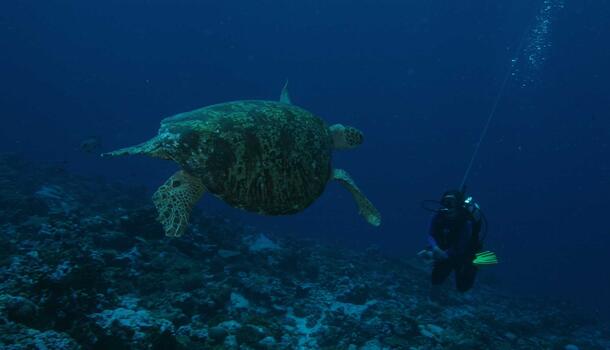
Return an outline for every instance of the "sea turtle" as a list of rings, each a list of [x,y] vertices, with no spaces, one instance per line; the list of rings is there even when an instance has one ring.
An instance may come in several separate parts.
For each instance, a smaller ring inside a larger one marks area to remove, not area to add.
[[[242,100],[212,105],[163,119],[157,136],[141,144],[102,154],[102,156],[119,156],[139,154],[174,161],[182,168],[169,178],[153,195],[153,202],[158,211],[158,219],[161,223],[167,236],[181,236],[186,229],[192,208],[205,192],[209,192],[222,199],[231,206],[266,215],[282,215],[296,213],[306,208],[320,196],[329,180],[336,180],[350,191],[358,205],[360,214],[372,225],[377,226],[381,223],[380,214],[359,189],[346,171],[331,167],[331,154],[334,149],[349,149],[357,146],[363,142],[362,133],[355,128],[338,124],[327,126],[323,120],[291,102],[285,85],[279,101],[255,100]]]

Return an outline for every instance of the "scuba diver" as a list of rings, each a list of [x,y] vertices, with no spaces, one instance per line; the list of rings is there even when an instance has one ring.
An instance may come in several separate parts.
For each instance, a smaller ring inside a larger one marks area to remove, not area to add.
[[[458,291],[465,292],[472,288],[478,270],[478,266],[498,263],[494,253],[488,252],[481,252],[482,246],[481,232],[485,219],[477,203],[473,201],[472,197],[466,197],[464,191],[450,190],[444,193],[440,201],[440,209],[436,209],[430,225],[428,240],[430,246],[422,251],[417,255],[434,261],[431,280],[433,286],[440,285],[455,270],[456,286]]]

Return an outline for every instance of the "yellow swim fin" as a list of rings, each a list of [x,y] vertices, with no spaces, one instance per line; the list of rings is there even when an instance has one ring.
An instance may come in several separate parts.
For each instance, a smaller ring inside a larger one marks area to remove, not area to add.
[[[498,264],[498,260],[496,254],[490,251],[485,251],[476,254],[475,258],[472,263],[477,266]]]

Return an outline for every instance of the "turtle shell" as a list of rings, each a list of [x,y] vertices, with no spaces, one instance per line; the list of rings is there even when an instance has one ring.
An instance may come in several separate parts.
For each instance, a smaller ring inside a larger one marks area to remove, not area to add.
[[[250,100],[224,103],[210,106],[164,119],[161,124],[160,135],[167,141],[168,153],[189,173],[200,178],[208,191],[219,197],[232,206],[267,215],[280,215],[298,212],[307,207],[321,195],[331,175],[332,138],[325,122],[308,111],[293,105],[271,101]]]

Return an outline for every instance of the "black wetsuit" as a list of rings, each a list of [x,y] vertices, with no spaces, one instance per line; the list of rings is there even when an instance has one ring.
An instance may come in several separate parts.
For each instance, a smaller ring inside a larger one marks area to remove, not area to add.
[[[437,246],[448,254],[448,259],[444,260],[437,260],[434,264],[432,275],[432,284],[436,285],[440,284],[455,270],[456,286],[459,291],[464,292],[468,290],[473,286],[477,271],[477,267],[472,262],[477,252],[481,250],[482,245],[479,239],[479,234],[481,227],[481,221],[475,221],[471,213],[463,209],[455,220],[450,220],[445,214],[441,213],[436,214],[432,219],[429,234],[429,243],[433,246]]]

